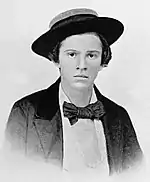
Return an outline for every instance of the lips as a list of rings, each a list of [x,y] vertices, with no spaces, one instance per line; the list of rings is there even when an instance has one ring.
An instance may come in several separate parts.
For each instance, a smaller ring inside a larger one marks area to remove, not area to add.
[[[88,76],[84,75],[77,75],[74,77],[86,78],[88,78]]]

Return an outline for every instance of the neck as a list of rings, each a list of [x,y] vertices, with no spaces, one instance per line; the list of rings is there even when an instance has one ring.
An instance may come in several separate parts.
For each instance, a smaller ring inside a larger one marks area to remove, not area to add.
[[[61,82],[61,86],[64,92],[70,101],[72,103],[78,107],[83,107],[87,106],[90,102],[91,97],[92,95],[93,85],[90,87],[89,88],[77,89],[74,88],[69,86],[62,81]]]

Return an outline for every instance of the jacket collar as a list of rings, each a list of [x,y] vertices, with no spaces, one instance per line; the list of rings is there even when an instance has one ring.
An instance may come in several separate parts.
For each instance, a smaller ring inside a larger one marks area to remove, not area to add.
[[[51,120],[54,115],[55,115],[58,110],[60,110],[59,105],[59,85],[61,80],[60,76],[51,86],[44,90],[40,96],[37,103],[37,109],[36,113],[38,117],[43,118],[49,120]],[[111,101],[107,98],[102,95],[94,83],[94,88],[96,95],[97,99],[101,101],[103,103],[104,107],[105,110],[107,114],[109,114],[111,118],[114,118],[116,115],[116,105],[115,103]]]

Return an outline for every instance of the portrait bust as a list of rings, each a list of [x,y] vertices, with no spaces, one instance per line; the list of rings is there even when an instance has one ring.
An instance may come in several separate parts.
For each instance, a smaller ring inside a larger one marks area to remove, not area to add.
[[[124,26],[120,21],[109,17],[100,17],[94,10],[83,8],[78,8],[66,11],[58,15],[50,21],[49,30],[32,43],[32,48],[33,52],[53,62],[60,72],[60,77],[50,87],[31,94],[24,97],[15,102],[11,110],[8,120],[5,132],[5,139],[9,144],[11,151],[19,151],[29,158],[41,158],[42,160],[58,166],[62,169],[69,171],[93,169],[99,172],[104,172],[110,175],[134,168],[135,166],[140,165],[143,158],[143,154],[130,118],[126,109],[116,103],[103,95],[96,86],[94,82],[98,74],[107,67],[111,59],[112,54],[110,46],[117,41],[124,31]]]

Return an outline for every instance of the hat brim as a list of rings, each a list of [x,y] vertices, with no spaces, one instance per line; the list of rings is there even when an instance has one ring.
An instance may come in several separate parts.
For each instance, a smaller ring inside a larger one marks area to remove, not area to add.
[[[96,32],[102,35],[106,40],[109,45],[111,45],[122,35],[124,28],[123,24],[119,21],[115,19],[106,17],[96,17],[95,15],[95,17],[88,19],[76,18],[75,20],[71,21],[65,21],[67,22],[60,26],[57,26],[57,28],[52,28],[48,31],[42,35],[37,39],[34,41],[31,47],[34,53],[35,52],[37,54],[46,58],[48,58],[48,54],[51,52],[58,42],[60,42],[66,38],[72,35],[80,34],[88,32]]]

